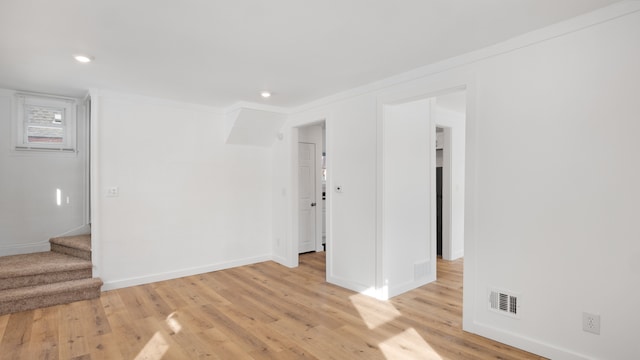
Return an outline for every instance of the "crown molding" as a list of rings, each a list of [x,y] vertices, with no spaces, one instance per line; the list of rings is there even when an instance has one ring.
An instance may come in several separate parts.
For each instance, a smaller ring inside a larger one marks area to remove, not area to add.
[[[626,16],[640,11],[640,0],[625,0],[585,14],[536,30],[527,33],[488,47],[421,67],[393,76],[316,100],[291,109],[289,114],[296,114],[334,103],[377,91],[410,81],[416,80],[457,68],[465,66],[549,40],[560,37]]]

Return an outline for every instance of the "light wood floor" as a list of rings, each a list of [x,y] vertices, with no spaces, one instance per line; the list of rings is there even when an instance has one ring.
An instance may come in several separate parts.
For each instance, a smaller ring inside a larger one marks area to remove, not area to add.
[[[99,299],[0,316],[0,359],[268,359],[298,359],[303,358],[340,359],[541,359],[523,351],[461,331],[462,260],[438,263],[438,281],[397,297],[388,302],[378,301],[326,283],[325,278],[324,252],[302,255],[299,268],[291,269],[270,262],[134,287],[104,292]]]

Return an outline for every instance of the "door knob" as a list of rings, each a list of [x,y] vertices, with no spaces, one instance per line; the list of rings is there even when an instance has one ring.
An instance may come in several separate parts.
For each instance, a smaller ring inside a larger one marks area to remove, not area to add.
[[[315,205],[316,207],[316,203],[314,201],[313,204],[312,202],[310,206],[314,207]]]

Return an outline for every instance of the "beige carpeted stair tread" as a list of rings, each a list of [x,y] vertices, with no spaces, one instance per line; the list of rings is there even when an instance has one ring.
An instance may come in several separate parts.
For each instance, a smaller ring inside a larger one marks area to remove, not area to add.
[[[0,257],[0,279],[4,279],[12,277],[51,273],[71,270],[86,269],[91,269],[92,265],[91,261],[81,259],[76,257],[54,252],[43,252],[41,253],[25,254]]]
[[[53,238],[49,240],[51,243],[60,245],[81,250],[87,251],[91,251],[91,237],[90,233],[85,235],[69,236]]]
[[[101,280],[97,278],[88,278],[77,280],[67,281],[35,286],[10,289],[0,291],[0,315],[12,313],[79,301],[100,298],[100,288],[103,284]]]
[[[90,278],[86,279],[82,279],[56,283],[13,289],[11,289],[0,291],[0,303],[25,299],[68,292],[81,291],[90,288],[99,288],[104,283],[98,278]]]

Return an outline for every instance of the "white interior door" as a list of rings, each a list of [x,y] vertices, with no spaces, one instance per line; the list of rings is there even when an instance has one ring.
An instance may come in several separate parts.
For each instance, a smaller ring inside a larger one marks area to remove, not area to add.
[[[315,144],[305,143],[300,142],[298,152],[298,169],[299,217],[299,239],[298,252],[302,253],[311,251],[315,251],[316,235],[316,212],[317,206],[315,190],[316,186],[316,170]]]

